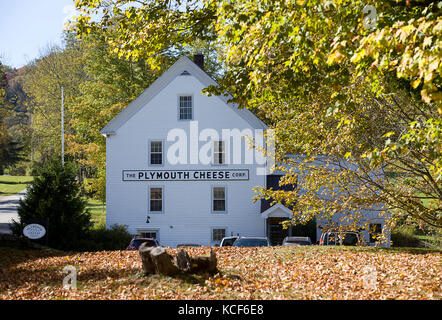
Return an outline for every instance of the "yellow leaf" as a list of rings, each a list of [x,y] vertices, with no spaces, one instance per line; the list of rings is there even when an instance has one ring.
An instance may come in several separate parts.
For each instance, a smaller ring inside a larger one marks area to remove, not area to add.
[[[412,82],[412,86],[413,88],[417,88],[419,85],[421,81],[421,79],[419,78],[417,79]]]

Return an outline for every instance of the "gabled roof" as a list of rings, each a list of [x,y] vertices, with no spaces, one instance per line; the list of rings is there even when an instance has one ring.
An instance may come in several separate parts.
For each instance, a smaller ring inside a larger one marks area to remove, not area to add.
[[[266,218],[274,216],[274,213],[278,211],[279,208],[282,211],[283,215],[283,217],[288,218],[292,218],[293,216],[293,214],[290,209],[281,204],[276,204],[272,206],[268,208],[268,209],[261,213],[262,218]],[[277,215],[277,217],[281,217],[281,215]]]
[[[115,134],[118,129],[140,110],[174,79],[177,76],[189,73],[194,76],[202,83],[206,86],[212,85],[219,86],[211,77],[185,55],[179,59],[141,94],[107,124],[100,132],[104,135],[110,135]],[[216,96],[233,109],[241,117],[253,127],[257,129],[267,129],[267,126],[250,111],[246,109],[239,109],[237,104],[227,103],[231,96]]]

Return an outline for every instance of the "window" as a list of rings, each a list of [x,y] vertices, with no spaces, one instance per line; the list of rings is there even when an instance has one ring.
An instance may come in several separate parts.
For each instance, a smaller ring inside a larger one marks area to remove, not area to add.
[[[163,145],[162,141],[151,141],[150,144],[150,165],[162,165],[163,163]]]
[[[225,145],[224,141],[215,141],[214,143],[213,162],[215,164],[224,164],[225,162]]]
[[[213,190],[213,198],[212,196],[213,201],[212,208],[214,212],[225,212],[226,210],[226,192],[225,187],[214,187]]]
[[[190,120],[193,118],[192,105],[192,96],[180,96],[179,99],[179,119],[182,120]]]
[[[337,234],[333,232],[328,232],[325,237],[325,244],[328,245],[337,245],[339,241],[338,238]]]
[[[226,229],[224,228],[212,228],[212,241],[215,242],[220,242],[226,235]]]
[[[163,210],[163,189],[160,187],[151,187],[150,190],[150,201],[149,211],[152,212],[162,212]]]
[[[377,238],[382,232],[382,225],[380,224],[370,224],[369,227],[370,242],[376,242]]]
[[[157,239],[157,231],[147,231],[143,232],[139,232],[138,234],[138,237],[143,238],[148,238]]]
[[[141,238],[154,238],[159,246],[160,236],[160,229],[138,229],[137,232],[136,237]]]

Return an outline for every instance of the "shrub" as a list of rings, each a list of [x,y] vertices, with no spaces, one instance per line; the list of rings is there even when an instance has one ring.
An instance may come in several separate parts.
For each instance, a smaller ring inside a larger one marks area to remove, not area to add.
[[[26,176],[28,172],[28,166],[26,163],[22,162],[21,162],[17,164],[13,166],[12,166],[5,170],[5,174],[7,174],[13,176]]]
[[[87,201],[82,196],[79,182],[76,179],[76,166],[71,162],[66,162],[64,166],[61,165],[60,156],[50,160],[37,170],[38,175],[34,177],[33,183],[29,186],[27,194],[24,200],[20,200],[18,211],[20,222],[14,222],[12,229],[15,234],[21,234],[26,220],[41,219],[49,219],[48,236],[49,240],[48,245],[53,248],[64,250],[77,250],[81,241],[86,238],[91,225],[90,214],[86,207]]]
[[[86,238],[80,243],[81,250],[86,251],[92,251],[115,250],[124,250],[129,244],[132,237],[127,231],[126,226],[115,224],[110,229],[106,229],[104,225],[101,225],[96,228],[89,230]]]
[[[30,174],[28,175],[34,176],[38,176],[39,172],[42,170],[43,166],[44,165],[38,162],[32,162],[30,165]]]
[[[393,243],[393,246],[398,247],[417,247],[421,246],[421,244],[420,240],[416,237],[414,227],[412,226],[407,225],[403,225],[393,229],[391,235],[391,239]]]

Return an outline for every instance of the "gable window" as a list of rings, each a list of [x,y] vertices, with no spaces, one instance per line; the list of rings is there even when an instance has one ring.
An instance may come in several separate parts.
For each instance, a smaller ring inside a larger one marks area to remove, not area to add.
[[[220,212],[222,213],[226,211],[226,188],[224,187],[213,187],[212,192],[212,211],[217,213]]]
[[[225,164],[225,142],[223,141],[214,141],[213,162],[215,164]]]
[[[150,212],[159,213],[163,212],[163,188],[161,187],[150,187],[149,192],[149,210]]]
[[[162,165],[163,163],[163,145],[162,141],[150,141],[150,165]]]
[[[226,235],[226,228],[212,228],[212,241],[215,242],[220,242]]]
[[[192,100],[192,96],[180,96],[179,99],[179,119],[182,120],[191,120],[193,119]]]

